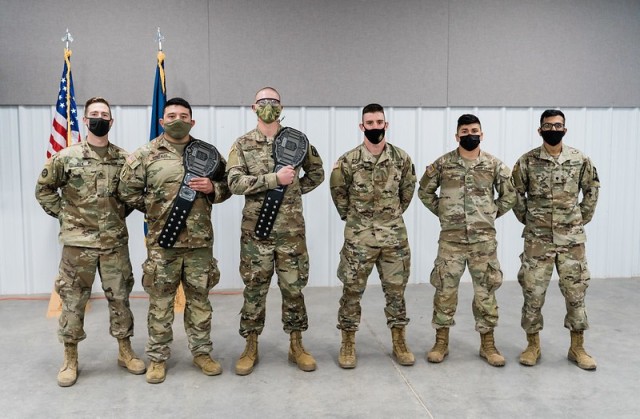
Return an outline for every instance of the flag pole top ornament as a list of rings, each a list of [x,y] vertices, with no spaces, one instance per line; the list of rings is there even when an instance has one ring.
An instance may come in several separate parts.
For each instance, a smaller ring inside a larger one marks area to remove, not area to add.
[[[155,37],[157,44],[158,42],[158,51],[162,51],[162,40],[163,42],[165,38],[162,34],[159,27],[157,29],[156,39]]]
[[[65,49],[69,50],[69,43],[74,41],[72,40],[74,40],[68,28],[67,27],[65,36],[62,39],[61,37],[61,41],[65,42]]]

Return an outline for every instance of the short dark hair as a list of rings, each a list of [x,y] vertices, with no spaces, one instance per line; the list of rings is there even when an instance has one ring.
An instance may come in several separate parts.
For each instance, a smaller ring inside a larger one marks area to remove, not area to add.
[[[480,125],[481,125],[479,118],[477,116],[470,114],[462,114],[458,119],[457,124],[457,128],[455,129],[459,129],[461,125],[468,125],[476,123]]]
[[[89,106],[95,103],[102,103],[106,105],[109,109],[109,112],[111,116],[112,114],[110,105],[107,100],[102,97],[97,96],[91,98],[87,100],[85,104],[84,113],[85,117],[86,117]]]
[[[184,107],[188,109],[189,111],[189,115],[192,116],[192,109],[189,103],[184,99],[179,97],[168,99],[164,106],[163,111],[163,115],[167,107],[175,105]]]
[[[379,104],[376,103],[372,103],[365,106],[362,111],[362,115],[365,116],[363,115],[367,113],[371,113],[382,112],[384,116],[384,108]]]
[[[562,117],[564,122],[566,123],[566,119],[564,114],[562,111],[555,109],[546,109],[542,114],[540,118],[540,125],[542,125],[544,119],[551,117],[557,116],[561,116]]]

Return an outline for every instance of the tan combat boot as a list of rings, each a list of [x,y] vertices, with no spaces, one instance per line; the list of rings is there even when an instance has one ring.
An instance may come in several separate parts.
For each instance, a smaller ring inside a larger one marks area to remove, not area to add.
[[[438,363],[442,362],[449,352],[448,350],[449,336],[449,327],[443,327],[436,330],[436,341],[434,345],[431,350],[427,354],[427,361],[434,363]]]
[[[521,353],[519,362],[523,365],[528,366],[535,366],[541,355],[540,342],[539,337],[539,333],[537,332],[531,334],[527,334],[527,338],[528,344],[527,348]]]
[[[568,359],[573,362],[574,362],[581,368],[587,370],[595,370],[597,365],[595,359],[588,355],[583,347],[584,339],[583,335],[583,331],[571,331],[571,344],[570,348],[568,352]]]
[[[202,371],[205,375],[212,376],[218,375],[222,373],[222,369],[221,365],[208,354],[199,354],[194,357],[193,361],[194,365],[198,366]]]
[[[130,340],[128,337],[123,339],[118,339],[119,348],[118,361],[118,365],[127,369],[131,373],[137,375],[142,374],[146,372],[146,368],[144,362],[136,355],[131,346]]]
[[[346,369],[351,369],[356,367],[357,360],[356,356],[355,343],[355,331],[348,331],[342,330],[342,342],[339,354],[338,361],[340,367]]]
[[[392,334],[393,354],[399,364],[405,366],[410,366],[414,365],[415,359],[413,354],[408,347],[406,343],[405,336],[405,327],[395,327],[391,329]]]
[[[166,375],[166,365],[165,361],[151,361],[147,370],[146,375],[146,381],[151,384],[156,384],[164,382]]]
[[[290,346],[288,356],[290,362],[297,364],[298,368],[307,372],[314,371],[316,368],[316,363],[312,355],[306,351],[302,343],[301,331],[293,331],[290,335]]]
[[[479,354],[482,358],[486,359],[489,364],[496,367],[500,367],[505,365],[505,359],[500,353],[495,346],[493,330],[484,334],[481,334],[481,344]]]
[[[72,386],[76,382],[78,373],[78,360],[77,343],[64,343],[64,359],[62,367],[61,367],[57,376],[57,382],[59,386],[64,387]]]
[[[238,360],[236,364],[235,369],[236,374],[242,376],[250,374],[253,370],[255,366],[259,362],[257,333],[252,333],[247,336],[246,341],[246,346],[244,351],[241,356]]]

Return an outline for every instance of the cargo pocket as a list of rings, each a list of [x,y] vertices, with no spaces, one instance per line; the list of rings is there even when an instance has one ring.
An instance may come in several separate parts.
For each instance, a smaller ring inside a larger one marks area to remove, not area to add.
[[[153,286],[156,280],[156,273],[157,265],[155,261],[148,259],[142,265],[143,274],[142,279],[142,284],[145,289]]]
[[[208,273],[208,277],[207,290],[211,290],[214,286],[218,284],[220,279],[220,272],[217,266],[217,262],[213,259],[210,264],[209,272]]]
[[[491,293],[495,291],[502,285],[503,279],[503,274],[501,270],[500,265],[498,261],[490,261],[487,266],[487,270],[486,272],[484,281],[487,291]]]
[[[437,261],[431,273],[430,277],[430,281],[431,285],[435,287],[437,290],[441,291],[443,288],[443,276],[445,273],[445,266],[444,262]]]

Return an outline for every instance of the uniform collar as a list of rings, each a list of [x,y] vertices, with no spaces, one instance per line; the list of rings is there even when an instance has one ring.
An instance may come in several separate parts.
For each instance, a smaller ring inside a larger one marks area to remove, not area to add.
[[[540,159],[552,161],[561,164],[566,161],[570,159],[569,148],[563,144],[561,152],[557,158],[551,155],[544,146],[544,144],[540,146],[540,156],[539,154]]]
[[[90,158],[98,160],[103,160],[91,147],[87,140],[87,137],[84,137],[81,142],[82,152],[83,158],[87,159]],[[112,143],[108,142],[107,147],[107,153],[105,157],[106,160],[109,160],[115,157],[114,151],[114,147]]]
[[[364,143],[361,144],[362,154],[362,160],[366,162],[370,162],[374,164],[382,163],[384,161],[389,159],[389,144],[386,142],[381,154],[376,158],[367,148]]]

